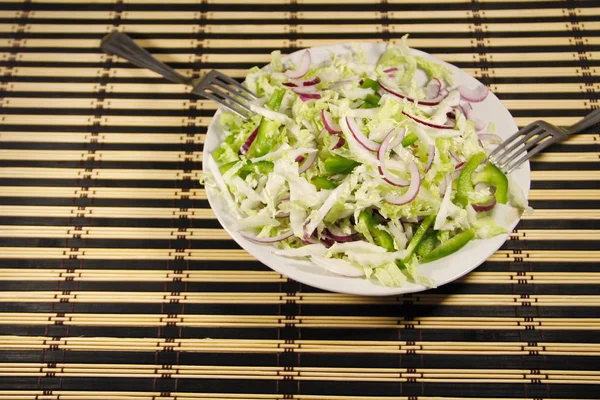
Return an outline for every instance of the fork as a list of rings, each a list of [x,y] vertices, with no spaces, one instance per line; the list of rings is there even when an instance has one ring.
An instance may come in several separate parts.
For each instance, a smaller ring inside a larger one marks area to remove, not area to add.
[[[191,92],[219,103],[244,119],[249,119],[254,113],[250,107],[249,102],[258,99],[257,95],[230,77],[220,72],[213,70],[198,80],[184,77],[173,69],[155,58],[147,51],[137,44],[126,33],[113,32],[102,38],[101,49],[105,52],[122,57],[138,67],[150,69],[172,82],[192,86]]]
[[[572,134],[578,133],[599,123],[600,123],[600,109],[596,109],[579,121],[571,126],[566,128],[561,128],[544,121],[539,120],[532,123],[519,130],[512,136],[503,142],[489,154],[488,160],[506,173],[510,173],[524,162],[540,152],[547,147],[565,139]]]

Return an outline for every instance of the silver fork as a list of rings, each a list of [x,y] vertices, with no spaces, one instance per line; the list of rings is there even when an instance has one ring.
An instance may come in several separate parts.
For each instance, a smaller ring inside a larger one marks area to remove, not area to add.
[[[534,122],[519,130],[512,136],[503,142],[489,154],[488,160],[506,173],[510,173],[524,162],[540,152],[547,147],[555,143],[566,139],[569,135],[581,132],[588,128],[600,123],[600,109],[596,109],[572,126],[565,128],[561,128],[544,121],[539,120]]]
[[[197,80],[186,78],[167,65],[154,58],[150,53],[138,45],[126,34],[119,32],[113,32],[104,37],[101,43],[101,49],[105,52],[122,57],[138,67],[150,69],[173,82],[192,86],[192,93],[212,100],[221,104],[244,119],[249,119],[254,113],[249,106],[249,102],[258,98],[256,94],[230,77],[212,69],[208,74]]]

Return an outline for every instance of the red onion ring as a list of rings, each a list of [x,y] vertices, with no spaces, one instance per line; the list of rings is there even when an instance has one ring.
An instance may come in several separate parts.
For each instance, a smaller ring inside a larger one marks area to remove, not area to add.
[[[429,151],[427,163],[424,173],[427,173],[431,167],[432,166],[435,155],[436,147],[435,145],[430,145],[428,149]]]
[[[395,67],[392,67],[388,68],[382,71],[385,73],[389,73],[396,72],[398,71],[398,68]]]
[[[441,95],[440,94],[442,86],[442,82],[437,78],[434,78],[430,80],[425,89],[427,98],[430,99],[436,98]]]
[[[341,128],[338,123],[335,122],[329,112],[325,110],[321,110],[321,118],[325,128],[329,133],[334,134],[341,134],[342,132]]]
[[[314,152],[309,153],[306,157],[304,161],[299,167],[298,174],[302,173],[309,169],[314,163],[316,160],[318,155],[318,151],[314,151]]]
[[[290,228],[290,230],[283,233],[279,235],[272,237],[264,238],[260,238],[243,232],[239,232],[242,237],[246,238],[246,239],[256,243],[273,243],[281,241],[286,239],[292,236],[293,232]]]
[[[473,209],[478,212],[486,212],[492,210],[496,204],[496,200],[495,196],[492,196],[490,200],[488,202],[479,204],[472,204]]]
[[[406,130],[402,128],[403,129],[396,129],[397,133],[393,141],[390,142],[388,147],[389,149],[393,149],[402,143],[402,139],[403,140],[406,133]]]
[[[339,136],[338,135],[338,139],[336,143],[336,144],[331,147],[331,150],[335,150],[341,147],[345,144],[345,140],[343,137]]]
[[[455,170],[459,170],[462,169],[463,165],[464,167],[465,162],[460,162],[455,166]]]
[[[297,94],[299,95],[303,95],[316,93],[316,87],[314,86],[304,86],[300,87],[296,87],[292,88],[292,91]]]
[[[357,141],[366,149],[375,152],[377,152],[380,146],[379,144],[366,137],[362,132],[356,122],[354,118],[346,117],[346,122],[352,134]]]
[[[491,142],[501,142],[504,140],[499,136],[494,134],[482,133],[480,134],[478,134],[479,139],[482,140],[487,140]]]
[[[288,78],[295,79],[299,79],[303,77],[308,71],[310,67],[311,63],[311,57],[310,53],[307,49],[303,54],[300,62],[295,70],[288,70],[284,73]]]
[[[421,184],[419,169],[414,161],[409,164],[410,180],[410,184],[407,191],[402,195],[398,196],[390,194],[385,196],[385,200],[390,203],[396,205],[401,205],[406,204],[414,200],[418,194]]]
[[[299,94],[299,96],[303,102],[305,102],[314,99],[320,99],[321,97],[322,96],[318,93],[309,93],[305,94]]]
[[[248,151],[255,139],[256,139],[258,131],[258,125],[255,129],[244,143],[240,149],[240,154],[245,155]]]
[[[441,95],[435,98],[431,99],[415,99],[408,96],[399,92],[391,87],[391,85],[387,84],[381,79],[379,79],[378,82],[382,89],[395,96],[413,102],[417,101],[420,105],[427,105],[431,106],[439,104],[445,97]]]
[[[489,92],[489,88],[484,85],[480,85],[474,88],[470,88],[465,85],[459,85],[457,88],[462,99],[472,102],[480,102],[484,100],[488,96]]]
[[[392,185],[401,187],[409,185],[409,181],[400,178],[395,176],[387,169],[385,156],[395,133],[396,133],[396,129],[392,129],[386,136],[383,141],[379,147],[378,152],[378,159],[380,163],[379,171],[383,178],[383,180]],[[403,136],[404,132],[399,135]]]
[[[356,241],[358,240],[358,235],[359,234],[355,233],[349,235],[345,235],[335,234],[329,229],[325,228],[323,232],[323,235],[327,238],[332,240],[335,242],[340,242],[340,243]]]
[[[426,121],[402,111],[402,114],[423,125],[439,129],[452,129],[456,126],[454,125],[450,126],[446,125],[441,125]]]

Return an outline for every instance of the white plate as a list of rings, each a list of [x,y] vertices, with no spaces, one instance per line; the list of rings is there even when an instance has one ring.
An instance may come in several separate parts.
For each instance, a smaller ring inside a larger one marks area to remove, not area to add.
[[[334,275],[313,264],[307,260],[297,260],[274,255],[275,246],[252,243],[244,238],[232,229],[234,218],[222,203],[215,192],[207,187],[208,200],[220,223],[241,247],[246,250],[264,264],[283,275],[302,283],[328,291],[351,294],[373,296],[395,295],[422,291],[429,288],[411,282],[399,288],[384,287],[374,281],[369,281],[362,278],[351,278]],[[459,251],[445,258],[420,266],[421,272],[432,280],[439,286],[455,280],[476,268],[499,249],[507,238],[508,234],[484,240],[473,240]],[[479,118],[495,123],[497,133],[505,139],[518,130],[518,128],[509,112],[495,95],[491,93],[483,102],[472,104]],[[218,147],[223,133],[218,123],[220,108],[209,126],[204,147],[203,168],[215,171],[216,165],[208,161],[208,155]],[[414,54],[422,56],[437,63],[444,64],[453,71],[456,84],[466,84],[471,87],[479,85],[478,81],[456,67],[419,50],[413,50]],[[329,57],[330,52],[340,54],[352,51],[352,47],[348,43],[339,45],[316,47],[310,49],[313,63],[326,61]],[[528,197],[530,182],[529,164],[527,163],[511,174]],[[364,50],[369,62],[375,63],[387,45],[383,43],[358,43]],[[300,60],[303,49],[288,56],[297,64]]]

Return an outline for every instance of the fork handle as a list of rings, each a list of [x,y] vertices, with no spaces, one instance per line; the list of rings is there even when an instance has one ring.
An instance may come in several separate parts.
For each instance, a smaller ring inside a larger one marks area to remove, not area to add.
[[[173,82],[188,85],[192,82],[167,65],[154,58],[150,53],[138,45],[126,34],[119,32],[112,32],[103,38],[101,45],[101,49],[106,52],[122,57],[138,67],[150,69],[167,79]]]
[[[600,109],[597,109],[592,111],[592,112],[588,114],[582,119],[567,129],[569,134],[579,133],[599,123],[600,123]]]

